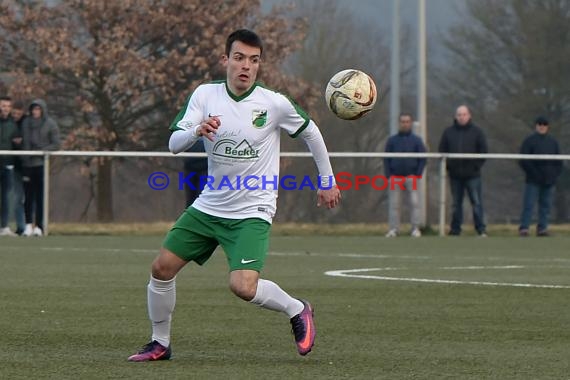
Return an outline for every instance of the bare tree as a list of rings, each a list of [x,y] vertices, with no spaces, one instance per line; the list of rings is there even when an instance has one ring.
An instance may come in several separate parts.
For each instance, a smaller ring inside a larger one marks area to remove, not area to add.
[[[485,125],[491,139],[491,150],[516,152],[524,136],[529,133],[534,119],[538,115],[546,115],[551,121],[552,133],[560,139],[564,151],[570,142],[570,133],[567,127],[570,123],[570,72],[567,67],[570,60],[570,5],[569,1],[551,0],[468,0],[466,8],[466,19],[451,30],[445,41],[450,60],[439,72],[439,83],[443,93],[437,95],[441,107],[444,101],[449,109],[449,101],[469,103],[476,111],[478,119]],[[556,203],[558,221],[568,220],[567,192],[559,191]],[[565,173],[561,188],[569,186],[569,175]]]
[[[252,27],[264,38],[266,57],[262,77],[269,85],[302,99],[303,105],[309,108],[315,104],[316,91],[305,82],[288,78],[281,70],[281,61],[300,47],[305,35],[306,24],[302,18],[285,17],[286,8],[275,9],[268,14],[262,13],[259,0],[63,0],[51,4],[41,1],[3,1],[0,6],[0,21],[1,45],[0,71],[8,71],[12,95],[25,98],[47,96],[66,129],[65,148],[85,150],[138,150],[163,148],[168,133],[167,124],[192,89],[202,82],[224,76],[219,62],[226,37],[232,30],[242,27]],[[111,221],[113,217],[113,179],[112,160],[98,158],[96,174],[97,216],[100,221]]]

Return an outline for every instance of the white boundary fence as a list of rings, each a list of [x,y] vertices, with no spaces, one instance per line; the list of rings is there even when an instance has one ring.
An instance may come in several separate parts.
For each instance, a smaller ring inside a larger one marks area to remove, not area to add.
[[[533,155],[511,154],[460,154],[438,153],[396,153],[374,152],[329,152],[329,158],[424,158],[439,159],[439,236],[445,236],[446,216],[446,165],[447,159],[490,159],[513,160],[570,160],[570,155]],[[44,210],[43,217],[44,233],[48,235],[49,217],[49,183],[50,157],[68,157],[72,156],[89,157],[133,157],[137,158],[150,157],[178,158],[183,157],[205,157],[206,153],[182,153],[175,155],[169,152],[126,151],[5,151],[0,150],[0,156],[44,156]],[[280,152],[281,157],[303,158],[312,157],[311,152]]]

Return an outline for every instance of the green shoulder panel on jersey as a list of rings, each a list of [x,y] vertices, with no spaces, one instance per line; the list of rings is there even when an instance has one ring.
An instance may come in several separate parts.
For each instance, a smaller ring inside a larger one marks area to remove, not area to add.
[[[305,110],[300,107],[296,102],[287,95],[280,92],[276,90],[266,86],[263,83],[257,82],[255,83],[260,87],[272,91],[281,95],[288,99],[291,104],[294,108],[297,113],[304,119],[304,122],[295,133],[288,135],[292,138],[295,138],[308,126],[310,121],[310,117]]]
[[[178,122],[184,117],[186,111],[191,98],[192,94],[190,94],[185,102],[184,106],[181,109],[170,126],[169,129],[172,133],[178,130],[183,130],[177,126]]]

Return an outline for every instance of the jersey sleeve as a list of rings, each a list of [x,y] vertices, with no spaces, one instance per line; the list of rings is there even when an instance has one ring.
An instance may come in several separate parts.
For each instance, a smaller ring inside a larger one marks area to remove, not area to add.
[[[201,101],[201,87],[198,87],[188,98],[180,111],[169,127],[170,132],[174,132],[180,130],[190,130],[191,127],[197,125],[205,119],[203,112],[203,109]]]
[[[291,99],[283,95],[281,95],[282,116],[280,120],[280,127],[288,133],[290,137],[295,138],[309,125],[310,118],[304,110]]]

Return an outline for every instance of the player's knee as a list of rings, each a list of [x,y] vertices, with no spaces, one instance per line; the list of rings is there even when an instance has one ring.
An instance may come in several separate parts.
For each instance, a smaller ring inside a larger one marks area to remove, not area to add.
[[[165,264],[164,260],[159,257],[157,257],[153,262],[151,266],[151,270],[152,276],[156,279],[164,281],[168,281],[172,279],[176,274],[170,266]]]
[[[230,281],[230,287],[231,291],[237,296],[242,299],[249,302],[255,297],[257,289],[257,282],[253,283],[242,281]]]

